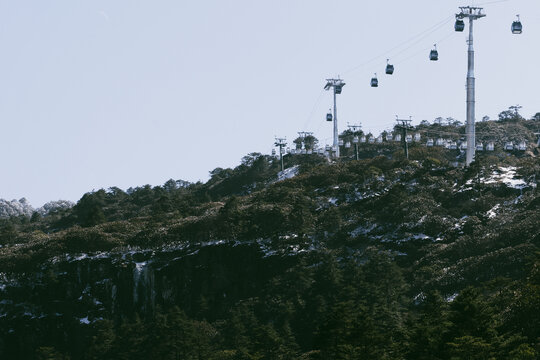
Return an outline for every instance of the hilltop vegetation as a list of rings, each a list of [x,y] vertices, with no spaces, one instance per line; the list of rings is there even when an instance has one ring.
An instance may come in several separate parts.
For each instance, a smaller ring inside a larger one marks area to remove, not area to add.
[[[275,157],[255,153],[247,155],[236,169],[214,169],[206,184],[170,180],[162,186],[100,190],[85,194],[73,207],[62,208],[41,216],[17,216],[3,221],[0,238],[0,357],[27,359],[365,359],[536,359],[540,353],[540,242],[538,181],[540,177],[540,161],[533,143],[536,120],[508,119],[482,123],[479,132],[518,134],[529,142],[528,152],[482,152],[468,169],[452,165],[463,156],[460,151],[411,143],[409,160],[405,159],[398,143],[363,144],[361,160],[351,160],[352,154],[345,152],[343,160],[331,163],[319,155],[286,155],[285,166],[298,169],[295,177],[278,181],[279,163]],[[440,124],[422,125],[416,130],[440,134]],[[462,133],[460,125],[449,125],[444,131]]]

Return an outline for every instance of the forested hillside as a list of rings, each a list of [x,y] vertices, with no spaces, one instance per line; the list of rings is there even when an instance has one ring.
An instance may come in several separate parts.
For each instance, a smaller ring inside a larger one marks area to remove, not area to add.
[[[281,174],[277,157],[255,153],[247,155],[236,169],[213,169],[206,184],[171,180],[160,186],[104,189],[85,194],[74,206],[57,207],[47,212],[17,215],[1,220],[0,235],[0,359],[537,359],[540,353],[540,161],[534,135],[538,120],[503,119],[479,124],[488,133],[528,139],[527,151],[477,152],[477,161],[465,168],[459,164],[464,151],[411,142],[407,161],[399,143],[362,144],[358,161],[348,149],[341,160],[331,162],[319,155],[285,155],[286,176]],[[442,125],[423,125],[416,129],[435,138]],[[443,131],[461,134],[463,127],[456,123]],[[345,140],[355,134],[343,133]]]

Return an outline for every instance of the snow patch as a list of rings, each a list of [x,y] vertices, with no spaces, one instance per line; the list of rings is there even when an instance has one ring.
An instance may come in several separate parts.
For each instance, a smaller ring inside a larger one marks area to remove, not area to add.
[[[337,205],[338,199],[336,198],[329,198],[328,201],[330,203],[333,205]]]
[[[293,166],[293,167],[285,169],[282,171],[278,173],[278,177],[277,181],[281,181],[295,177],[298,174],[299,170],[299,166],[297,165]]]
[[[489,177],[483,177],[479,179],[480,182],[486,184],[492,184],[503,183],[509,187],[517,189],[521,189],[528,186],[527,182],[522,179],[516,177],[516,167],[511,166],[507,167],[499,167],[492,172]],[[475,180],[471,179],[466,182],[466,185],[471,185]]]
[[[89,256],[88,255],[83,253],[82,255],[81,253],[81,255],[74,258],[74,261],[80,261],[85,259]]]
[[[357,227],[357,228],[350,232],[350,235],[353,237],[357,237],[360,235],[365,235],[372,231],[376,226],[375,224],[371,224],[371,225],[366,227],[362,226]]]
[[[147,264],[147,262],[145,261],[143,262],[136,262],[135,265],[136,270],[138,273],[142,272],[142,271]]]
[[[496,211],[500,208],[500,204],[496,204],[495,206],[486,213],[487,217],[491,219],[492,218],[496,217]]]

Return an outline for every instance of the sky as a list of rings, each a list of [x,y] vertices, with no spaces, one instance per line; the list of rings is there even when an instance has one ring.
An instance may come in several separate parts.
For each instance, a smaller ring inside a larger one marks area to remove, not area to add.
[[[340,77],[347,83],[338,97],[338,123],[340,133],[349,124],[361,124],[363,131],[377,133],[392,127],[396,118],[412,118],[414,126],[422,120],[451,117],[465,122],[465,89],[468,24],[463,33],[453,32],[454,16],[460,6],[482,6],[487,16],[474,22],[476,119],[487,115],[492,119],[512,105],[522,105],[521,114],[528,118],[540,110],[538,59],[540,55],[540,0],[473,1],[439,0],[395,0],[366,2],[354,0],[151,0],[0,0],[0,132],[2,136],[3,170],[0,180],[0,198],[11,200],[26,197],[35,208],[57,199],[76,201],[86,192],[115,186],[124,189],[146,185],[161,185],[170,178],[205,182],[211,169],[237,166],[247,153],[271,153],[275,136],[286,137],[290,145],[299,131],[312,131],[322,145],[332,142],[332,124],[324,120],[332,102],[332,94],[323,90],[327,78]],[[511,35],[510,25],[520,13],[524,33]],[[427,57],[433,44],[437,44],[439,61],[431,63]],[[393,76],[383,74],[387,57],[396,68]],[[379,79],[379,88],[371,88],[368,83],[375,72]]]

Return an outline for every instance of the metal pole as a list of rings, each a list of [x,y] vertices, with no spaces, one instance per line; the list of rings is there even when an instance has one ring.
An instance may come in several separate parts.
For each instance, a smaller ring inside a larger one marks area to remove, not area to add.
[[[473,32],[473,18],[472,15],[469,19],[469,28],[468,51],[468,61],[467,84],[467,101],[466,99],[467,110],[466,117],[467,115],[466,124],[467,141],[466,162],[467,167],[474,161],[476,145],[475,138],[475,89],[474,66]]]
[[[276,137],[275,139],[276,141],[274,145],[278,147],[279,147],[280,156],[280,160],[281,170],[282,172],[284,170],[283,149],[286,145],[285,138],[278,138]]]
[[[335,152],[335,157],[339,159],[340,153],[339,149],[338,136],[338,132],[337,115],[336,94],[336,88],[334,85],[333,89],[334,105],[334,115],[333,130],[334,134],[333,139],[333,145]]]
[[[396,116],[396,120],[398,123],[398,128],[402,129],[402,142],[405,154],[406,159],[408,160],[409,158],[408,148],[407,137],[407,129],[411,127],[410,124],[412,121],[411,117],[407,120],[397,118],[397,114]]]
[[[404,148],[405,156],[408,161],[409,157],[408,150],[407,135],[407,129],[404,125],[402,135],[403,136]]]
[[[359,160],[358,145],[359,144],[355,143],[355,160]]]

